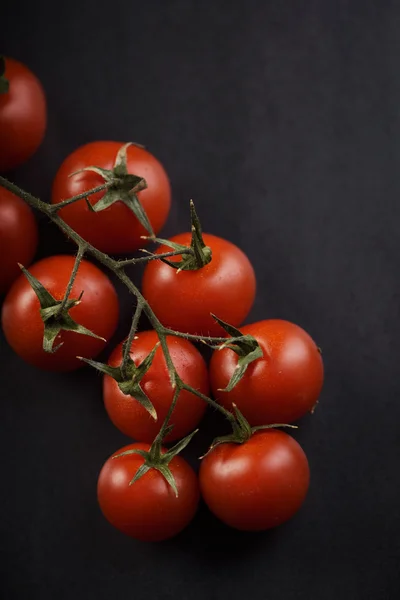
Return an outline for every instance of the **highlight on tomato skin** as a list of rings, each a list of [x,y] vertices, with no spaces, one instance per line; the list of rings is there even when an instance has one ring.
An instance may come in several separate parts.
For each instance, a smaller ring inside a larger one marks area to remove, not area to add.
[[[70,371],[86,366],[77,356],[91,358],[97,355],[107,343],[101,339],[79,334],[72,331],[61,331],[55,341],[55,345],[62,344],[54,353],[45,352],[43,346],[44,324],[40,314],[40,302],[25,275],[21,274],[11,287],[2,305],[1,321],[6,340],[17,354],[28,363],[41,369],[53,371]],[[70,295],[70,299],[78,299],[82,291],[84,292],[80,303],[69,310],[69,315],[78,323],[108,341],[117,327],[119,311],[118,297],[111,281],[98,267],[85,259],[80,264]],[[63,299],[76,258],[69,255],[58,255],[45,258],[33,264],[29,269],[29,273],[39,280],[58,302]]]
[[[10,288],[12,283],[19,277],[21,273],[18,262],[28,267],[31,263],[37,250],[38,240],[38,226],[33,212],[27,204],[21,199],[4,188],[0,186],[0,258],[1,262],[0,275],[0,294],[4,293]]]
[[[162,541],[177,536],[192,520],[196,513],[200,497],[198,479],[192,467],[179,454],[168,464],[177,486],[178,497],[161,473],[153,468],[132,484],[130,482],[145,461],[138,453],[112,458],[125,451],[135,449],[149,451],[150,444],[136,443],[125,446],[114,453],[103,465],[98,479],[97,490],[98,503],[103,514],[110,524],[126,535],[139,540],[150,542]]]
[[[113,424],[126,435],[138,441],[151,443],[159,431],[166,416],[174,394],[163,351],[158,346],[150,368],[139,383],[155,408],[157,415],[157,421],[154,420],[143,406],[131,396],[123,393],[114,379],[108,375],[104,375],[103,384],[103,397],[106,410]],[[187,340],[172,336],[167,336],[167,343],[173,363],[182,381],[205,395],[209,394],[208,370],[203,357],[194,345]],[[171,420],[174,427],[166,437],[164,442],[171,442],[182,438],[195,429],[205,413],[207,405],[202,399],[185,390],[181,390]],[[159,341],[157,333],[153,330],[138,332],[131,346],[130,357],[138,367]],[[111,366],[120,366],[122,359],[122,342],[113,351],[108,361]]]
[[[224,329],[212,318],[211,313],[234,326],[238,326],[245,320],[253,305],[256,292],[256,279],[254,270],[247,256],[237,246],[222,238],[209,234],[203,234],[204,243],[212,250],[212,257],[209,263],[197,270],[177,271],[172,267],[158,260],[151,261],[145,267],[142,285],[143,293],[156,315],[165,326],[180,332],[200,335],[225,336]],[[190,247],[192,234],[186,231],[170,238],[172,242]],[[172,249],[163,244],[156,250],[157,255]],[[171,262],[177,262],[180,256],[170,258]]]
[[[251,438],[242,444],[230,443],[221,443],[202,459],[199,476],[201,494],[209,509],[222,521],[229,526],[242,531],[264,531],[280,525],[292,518],[300,509],[306,498],[310,480],[310,472],[307,458],[303,450],[296,440],[283,431],[275,429],[269,429],[252,434]]]
[[[98,249],[109,254],[124,254],[131,253],[144,246],[147,242],[141,237],[149,234],[129,207],[121,201],[117,201],[100,212],[92,212],[84,199],[61,209],[59,214],[77,233]],[[91,171],[79,171],[93,166],[111,171],[115,165],[116,156],[125,143],[116,141],[100,140],[91,142],[79,147],[66,157],[56,173],[53,183],[51,201],[54,204],[104,184],[104,179],[99,173]],[[146,214],[155,234],[161,230],[167,219],[171,204],[171,188],[168,176],[161,162],[150,152],[142,147],[133,144],[126,148],[126,165],[128,173],[145,179],[147,187],[136,194]],[[105,190],[88,196],[88,201],[93,207],[105,196]]]
[[[24,64],[10,57],[5,57],[5,77],[9,83],[8,91],[0,94],[0,173],[4,173],[25,163],[38,149],[44,138],[47,122],[47,109],[45,93],[42,85],[37,76]]]
[[[254,336],[263,351],[263,356],[249,365],[242,378],[230,392],[224,391],[234,371],[239,357],[230,349],[215,350],[211,359],[209,368],[212,393],[217,401],[229,411],[234,402],[252,426],[276,423],[293,423],[309,412],[313,411],[321,393],[324,379],[324,367],[320,349],[306,331],[294,323],[278,319],[269,319],[240,327],[242,333]]]

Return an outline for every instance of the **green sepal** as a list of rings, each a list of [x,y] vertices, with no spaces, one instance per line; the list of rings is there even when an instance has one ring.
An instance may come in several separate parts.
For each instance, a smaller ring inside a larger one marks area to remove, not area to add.
[[[122,202],[133,212],[138,220],[144,228],[150,235],[152,240],[154,237],[154,232],[146,213],[137,196],[138,192],[147,188],[147,183],[143,177],[128,173],[127,166],[127,148],[133,144],[127,143],[120,148],[117,154],[113,169],[105,169],[95,166],[89,166],[70,174],[70,177],[80,173],[84,171],[93,172],[101,176],[105,183],[110,184],[107,190],[101,198],[93,205],[89,201],[89,204],[94,212],[100,212],[110,207],[116,202]]]
[[[159,471],[169,485],[170,485],[174,492],[176,497],[178,497],[178,490],[176,484],[175,479],[168,465],[162,463],[158,465],[153,467],[154,468]]]
[[[181,260],[175,261],[168,260],[167,258],[161,258],[160,260],[169,266],[177,270],[177,272],[189,270],[193,271],[198,270],[208,264],[212,259],[212,252],[210,247],[206,246],[203,239],[201,225],[197,215],[193,201],[190,201],[191,225],[191,229],[192,235],[190,247],[193,253],[184,255]],[[185,252],[188,247],[171,241],[160,238],[153,238],[154,241],[160,244],[166,245],[174,250]]]
[[[147,464],[143,463],[145,464],[141,465],[133,478],[130,482],[129,484],[130,486],[132,485],[138,480],[146,473],[150,470],[150,468]]]
[[[32,288],[36,294],[39,300],[40,305],[42,310],[48,308],[55,306],[57,302],[47,289],[33,276],[24,266],[19,263],[18,264],[21,270],[28,280]]]
[[[157,421],[157,414],[154,406],[142,388],[140,382],[149,369],[153,361],[156,352],[159,346],[158,342],[151,351],[140,364],[139,366],[136,366],[133,360],[129,357],[125,368],[125,377],[122,371],[122,363],[118,366],[114,367],[104,363],[81,357],[77,357],[104,374],[108,375],[114,379],[117,383],[119,388],[124,395],[130,396],[145,408],[155,421]]]
[[[164,454],[164,458],[168,456],[169,460],[172,460],[172,458],[184,450],[190,442],[194,436],[198,431],[198,429],[196,429],[181,440],[171,448]],[[167,431],[164,435],[168,435]]]
[[[63,342],[54,347],[54,343],[58,335],[62,331],[71,331],[78,334],[87,335],[101,340],[105,342],[105,338],[99,336],[90,330],[76,322],[68,313],[70,309],[78,304],[81,300],[83,292],[80,295],[78,299],[69,299],[62,308],[63,301],[57,301],[41,282],[34,277],[26,268],[19,264],[21,270],[28,280],[40,303],[40,314],[44,324],[43,347],[44,351],[50,353],[55,353],[63,344]]]
[[[157,413],[154,406],[148,397],[139,383],[122,382],[118,384],[119,389],[126,395],[128,395],[135,399],[139,404],[141,404],[154,420],[157,421]]]
[[[238,360],[237,364],[229,381],[227,386],[222,389],[217,390],[219,391],[230,392],[240,381],[243,377],[249,365],[256,360],[263,357],[262,349],[258,346],[256,349],[245,356],[240,356]]]
[[[226,443],[231,443],[240,444],[244,443],[250,439],[254,433],[263,430],[282,428],[290,428],[297,429],[297,426],[288,424],[270,424],[252,427],[250,425],[247,420],[235,404],[232,404],[236,420],[232,425],[232,433],[215,438],[208,450],[204,455],[200,457],[202,459],[215,449],[219,445]]]
[[[5,60],[4,56],[0,55],[0,94],[7,93],[9,90],[9,81],[6,79],[5,74],[6,65],[5,64]]]
[[[217,350],[228,348],[235,352],[239,357],[236,367],[226,388],[218,390],[228,392],[232,390],[243,377],[249,365],[253,362],[263,357],[263,351],[255,338],[250,335],[243,335],[240,330],[212,314],[215,321],[232,337],[227,339],[224,343],[212,347]]]
[[[168,426],[163,433],[162,428],[148,451],[137,449],[129,449],[112,457],[114,459],[133,454],[138,454],[144,458],[144,463],[139,468],[132,479],[129,485],[133,484],[152,468],[158,470],[173,490],[177,498],[178,496],[178,491],[175,480],[169,467],[169,464],[175,456],[181,452],[189,443],[198,430],[194,431],[166,452],[162,454],[161,449],[162,439],[171,432],[172,426]]]
[[[251,437],[252,433],[251,426],[247,420],[238,408],[236,404],[232,404],[237,421],[238,427],[238,432],[243,441],[247,440]]]

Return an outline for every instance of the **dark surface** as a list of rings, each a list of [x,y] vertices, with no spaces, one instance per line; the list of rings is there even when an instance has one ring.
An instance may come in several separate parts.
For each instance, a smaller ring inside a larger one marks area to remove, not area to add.
[[[77,145],[99,138],[142,141],[163,162],[171,178],[174,204],[164,236],[187,228],[189,197],[195,199],[205,230],[227,237],[245,250],[255,265],[259,285],[257,300],[248,322],[268,317],[286,318],[304,326],[323,348],[327,380],[316,415],[304,419],[296,436],[308,454],[313,480],[305,506],[291,522],[274,531],[258,535],[239,534],[220,525],[203,507],[194,523],[175,540],[156,546],[132,541],[111,528],[102,517],[96,503],[96,477],[105,458],[127,441],[108,421],[101,400],[101,379],[88,370],[68,375],[47,374],[25,366],[1,340],[1,526],[0,594],[3,599],[216,599],[225,598],[343,600],[393,599],[399,592],[399,416],[399,348],[400,46],[400,4],[364,1],[213,2],[161,1],[155,2],[114,2],[102,9],[97,1],[60,3],[10,2],[2,14],[1,35],[3,52],[28,63],[43,81],[48,96],[49,124],[45,142],[35,157],[10,177],[45,200],[59,163]],[[72,249],[46,220],[41,219],[41,255]],[[193,462],[212,436],[206,428],[186,454]],[[127,332],[130,304],[121,289],[123,310],[116,342]]]

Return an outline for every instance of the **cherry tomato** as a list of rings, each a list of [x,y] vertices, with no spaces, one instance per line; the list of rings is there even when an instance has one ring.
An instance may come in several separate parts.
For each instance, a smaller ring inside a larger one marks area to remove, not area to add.
[[[156,469],[151,469],[133,484],[129,484],[145,460],[139,454],[132,454],[115,458],[112,457],[129,449],[149,450],[149,444],[135,443],[122,448],[111,456],[105,463],[99,475],[97,491],[99,505],[106,519],[115,527],[127,535],[143,541],[161,541],[175,536],[189,524],[196,512],[199,499],[198,480],[193,470],[181,456],[175,456],[168,465],[177,485],[178,497],[163,476]]]
[[[69,331],[61,331],[55,340],[54,346],[64,343],[55,353],[47,353],[42,349],[44,326],[40,313],[40,304],[35,292],[30,285],[25,275],[21,274],[9,291],[4,301],[2,312],[2,325],[7,341],[17,354],[27,362],[39,368],[57,371],[69,371],[85,365],[75,357],[93,358],[104,348],[105,342],[99,339]],[[118,318],[118,299],[114,288],[108,277],[90,262],[83,260],[80,265],[70,295],[70,299],[77,299],[82,291],[84,292],[81,302],[69,311],[71,318],[96,334],[108,340],[115,331]],[[29,272],[38,279],[56,300],[62,300],[74,265],[74,256],[60,255],[43,259],[31,266]]]
[[[82,200],[61,209],[60,214],[65,221],[86,240],[99,249],[108,253],[131,253],[146,244],[141,236],[149,235],[132,211],[123,203],[119,201],[102,211],[95,213],[88,208],[86,201]],[[52,203],[56,203],[103,184],[104,180],[99,174],[88,171],[69,177],[73,173],[89,166],[96,166],[105,169],[112,169],[118,152],[124,143],[109,141],[95,141],[79,147],[66,158],[57,172],[52,188]],[[166,220],[169,212],[171,199],[170,183],[162,165],[150,152],[138,146],[132,145],[127,148],[127,168],[129,173],[142,177],[146,180],[148,188],[138,192],[138,197],[146,213],[155,233],[159,232]],[[89,201],[93,205],[104,196],[104,191],[89,196]]]
[[[20,263],[27,267],[29,266],[36,252],[38,241],[38,230],[35,218],[29,206],[21,199],[4,188],[0,186],[0,255],[1,259],[0,276],[0,294],[8,290],[12,283],[21,273],[18,263]]]
[[[210,313],[234,326],[240,325],[249,313],[255,298],[256,282],[253,267],[245,254],[236,246],[228,241],[210,234],[203,234],[204,243],[212,249],[212,260],[202,268],[192,271],[187,270],[177,273],[176,269],[158,260],[151,261],[146,265],[143,281],[143,293],[156,315],[165,326],[175,330],[187,333],[205,335],[226,336],[224,330],[215,322]],[[176,243],[190,247],[191,233],[182,233],[170,239]],[[172,249],[161,245],[156,253],[164,253]],[[181,256],[171,257],[171,261],[180,260]]]
[[[152,418],[146,409],[130,395],[126,395],[120,390],[116,381],[108,375],[104,375],[103,392],[104,402],[108,414],[113,424],[126,435],[142,442],[152,442],[159,431],[172,401],[174,392],[172,388],[164,356],[160,346],[156,352],[151,366],[139,383],[157,411],[157,422]],[[208,374],[205,362],[198,350],[189,341],[169,335],[167,342],[171,357],[179,375],[185,383],[207,395],[209,391]],[[181,390],[172,417],[171,423],[174,427],[171,433],[165,438],[167,442],[179,439],[193,431],[203,416],[207,406],[205,402],[190,392]],[[132,345],[130,355],[135,364],[139,365],[151,351],[159,340],[155,331],[145,331],[138,334]],[[122,359],[122,344],[119,344],[110,357],[109,364],[113,366],[120,366]]]
[[[5,58],[5,76],[9,83],[9,91],[0,95],[0,173],[15,168],[29,159],[37,150],[43,139],[46,127],[47,116],[45,95],[41,84],[37,77],[23,64],[11,58]]]
[[[322,388],[324,375],[323,364],[320,351],[310,336],[300,327],[287,321],[274,319],[259,322],[242,327],[241,332],[255,337],[263,351],[263,357],[250,364],[241,380],[230,392],[219,391],[226,387],[238,362],[238,355],[230,349],[225,349],[214,352],[210,364],[210,379],[212,391],[216,399],[230,411],[234,402],[252,426],[257,425],[279,423],[290,423],[298,419],[315,406]]]
[[[203,498],[210,509],[217,517],[228,525],[237,529],[251,531],[259,531],[271,528],[281,524],[289,519],[298,511],[304,500],[308,491],[310,474],[307,458],[301,447],[293,438],[282,431],[272,429],[257,432],[247,441],[242,444],[224,443],[216,447],[202,460],[200,468],[200,488]]]

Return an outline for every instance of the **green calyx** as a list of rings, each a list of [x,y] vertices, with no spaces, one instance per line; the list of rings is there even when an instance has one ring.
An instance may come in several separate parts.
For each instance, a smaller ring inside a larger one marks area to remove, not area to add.
[[[126,362],[122,361],[120,365],[115,367],[89,359],[78,357],[85,362],[102,373],[111,377],[117,382],[118,386],[122,393],[133,398],[143,406],[155,421],[157,421],[157,413],[152,403],[144,391],[140,382],[149,369],[153,361],[156,352],[159,346],[158,342],[152,350],[140,364],[139,366],[136,366],[133,360],[128,356]],[[123,344],[123,350],[125,349]]]
[[[162,453],[162,439],[172,431],[172,425],[162,428],[148,451],[136,449],[128,450],[112,457],[115,459],[132,454],[138,454],[143,457],[144,462],[134,476],[130,483],[131,486],[151,469],[155,469],[159,471],[173,490],[177,498],[178,496],[178,491],[175,480],[169,466],[169,464],[175,456],[179,454],[189,443],[198,430],[194,431],[175,445],[165,453]]]
[[[297,429],[297,426],[286,424],[270,424],[252,427],[250,425],[247,420],[237,407],[236,404],[232,404],[236,419],[232,424],[232,433],[227,435],[218,437],[214,439],[207,453],[202,458],[203,458],[219,445],[225,443],[229,443],[242,444],[249,440],[252,436],[252,435],[258,431],[279,428],[290,428]]]
[[[103,337],[99,336],[83,326],[74,321],[69,314],[69,310],[80,303],[83,293],[81,293],[78,299],[69,299],[65,302],[56,300],[44,286],[26,269],[21,265],[19,265],[22,271],[27,278],[31,286],[38,298],[40,305],[40,314],[44,324],[43,349],[49,353],[55,353],[63,344],[63,342],[54,347],[54,343],[58,335],[62,331],[72,331],[78,334],[86,335],[106,341]]]
[[[143,177],[128,173],[127,164],[127,149],[133,143],[129,142],[121,147],[117,154],[114,166],[111,170],[105,169],[95,166],[88,166],[69,175],[71,177],[85,171],[95,172],[103,178],[104,182],[108,184],[108,188],[101,199],[93,205],[87,200],[88,208],[94,212],[99,212],[108,208],[118,201],[123,202],[134,214],[153,240],[155,235],[150,222],[138,198],[138,193],[147,188],[147,183]]]
[[[165,258],[159,259],[178,271],[177,272],[190,270],[193,271],[200,269],[212,261],[212,251],[210,247],[206,246],[203,239],[201,225],[197,215],[193,201],[190,201],[191,225],[191,229],[192,237],[188,253],[188,247],[171,241],[159,238],[154,238],[154,241],[168,246],[177,251],[182,251],[182,259],[178,261],[171,261]]]
[[[240,357],[227,387],[220,391],[230,392],[242,378],[248,367],[251,363],[263,357],[263,352],[256,339],[250,335],[243,335],[240,330],[225,322],[214,315],[212,316],[217,322],[231,337],[227,339],[224,343],[214,347],[217,351],[227,348],[232,350]]]
[[[9,81],[6,79],[5,74],[5,68],[6,68],[4,56],[0,55],[0,94],[9,92]]]

